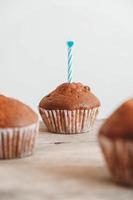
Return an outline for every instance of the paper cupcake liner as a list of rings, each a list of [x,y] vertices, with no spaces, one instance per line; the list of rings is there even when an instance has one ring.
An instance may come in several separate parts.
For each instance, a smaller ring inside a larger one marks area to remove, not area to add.
[[[117,139],[113,140],[108,138],[104,136],[100,136],[99,139],[100,144],[106,161],[109,169],[115,181],[125,185],[128,185],[133,186],[133,141],[128,140],[124,139]]]
[[[92,109],[86,110],[88,109],[82,110],[71,110],[73,111],[67,110],[47,110],[40,108],[40,112],[43,120],[45,124],[48,129],[48,131],[55,133],[62,133],[66,134],[71,133],[78,133],[87,132],[93,125],[95,120],[98,113],[99,107],[97,107]]]
[[[36,136],[38,132],[38,129],[39,125],[37,122],[36,124],[32,124],[32,125],[20,128],[1,128],[0,131],[0,159],[6,159],[19,158],[31,155],[32,154],[34,149]]]

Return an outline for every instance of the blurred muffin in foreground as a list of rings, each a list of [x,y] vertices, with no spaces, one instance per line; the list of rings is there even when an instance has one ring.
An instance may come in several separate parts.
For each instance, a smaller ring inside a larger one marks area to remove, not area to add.
[[[133,186],[133,98],[132,98],[121,105],[105,122],[101,128],[99,132],[99,141],[105,158],[110,171],[115,181],[116,181],[122,184],[129,185]]]
[[[39,111],[44,122],[50,132],[59,133],[80,133],[88,131],[92,126],[93,125],[99,110],[100,104],[99,100],[92,94],[89,87],[84,85],[80,83],[64,83],[59,86],[52,92],[41,100],[39,104]]]
[[[19,158],[30,155],[33,153],[35,142],[36,136],[38,132],[38,117],[36,113],[29,107],[21,102],[15,99],[0,95],[0,159],[6,159]]]

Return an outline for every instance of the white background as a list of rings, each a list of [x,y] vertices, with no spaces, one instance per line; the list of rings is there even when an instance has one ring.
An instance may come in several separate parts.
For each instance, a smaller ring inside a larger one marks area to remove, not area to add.
[[[53,0],[0,0],[0,92],[6,95],[15,97],[23,101],[36,110],[40,99],[59,84],[67,80],[67,56],[66,41],[70,39],[75,40],[75,45],[73,51],[73,59],[74,81],[82,82],[90,86],[92,90],[99,98],[102,104],[101,112],[99,117],[106,117],[124,100],[133,96],[133,1],[129,0]]]

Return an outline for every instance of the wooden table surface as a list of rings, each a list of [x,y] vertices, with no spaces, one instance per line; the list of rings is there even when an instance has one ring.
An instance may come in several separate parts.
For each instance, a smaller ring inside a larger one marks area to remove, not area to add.
[[[92,131],[87,133],[74,135],[64,135],[47,133],[43,125],[41,125],[40,129],[40,133],[37,141],[37,145],[35,153],[33,156],[22,159],[0,161],[0,200],[61,200],[129,200],[133,199],[133,190],[129,188],[125,188],[121,186],[116,185],[111,179],[104,162],[96,137],[98,129],[102,122],[102,119],[96,122],[94,127]]]

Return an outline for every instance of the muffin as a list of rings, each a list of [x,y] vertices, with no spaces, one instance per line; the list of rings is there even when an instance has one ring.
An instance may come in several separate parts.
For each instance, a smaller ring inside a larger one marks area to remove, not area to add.
[[[56,133],[80,133],[88,131],[92,126],[97,116],[100,104],[99,100],[92,94],[89,87],[84,85],[80,83],[64,83],[59,86],[52,92],[46,96],[40,101],[39,106],[39,111],[43,120],[45,124],[48,129],[48,131]]]
[[[34,152],[33,151],[35,143],[35,139],[38,132],[38,117],[37,115],[31,108],[17,100],[1,95],[0,96],[0,159],[6,159],[19,158],[30,155]]]
[[[121,105],[105,122],[102,126],[99,132],[99,141],[105,158],[109,169],[114,179],[115,180],[120,183],[133,186],[133,99],[130,99]]]

